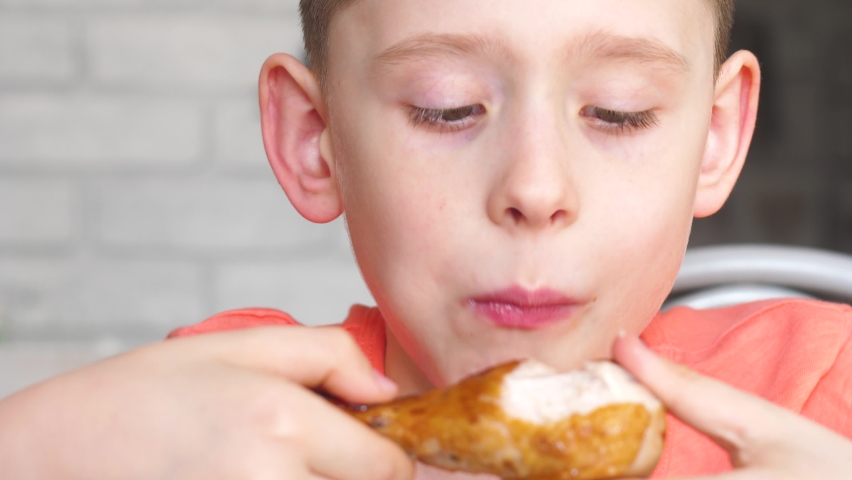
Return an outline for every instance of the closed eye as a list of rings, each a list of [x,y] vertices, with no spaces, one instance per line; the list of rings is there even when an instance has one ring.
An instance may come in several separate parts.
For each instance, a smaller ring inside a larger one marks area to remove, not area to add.
[[[581,111],[581,116],[588,118],[598,127],[609,133],[620,134],[625,133],[629,133],[650,128],[658,125],[658,118],[656,114],[653,110],[649,110],[640,112],[626,112],[611,110],[593,106],[586,106]]]
[[[418,126],[423,125],[435,128],[442,132],[451,131],[458,131],[472,124],[476,117],[485,113],[485,108],[481,105],[469,105],[461,107],[449,109],[429,109],[420,107],[412,106],[410,114],[410,123],[414,126]]]

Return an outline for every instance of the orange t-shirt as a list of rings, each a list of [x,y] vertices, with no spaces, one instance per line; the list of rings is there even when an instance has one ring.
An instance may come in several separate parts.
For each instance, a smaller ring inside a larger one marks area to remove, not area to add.
[[[641,337],[654,351],[667,358],[769,400],[814,420],[852,439],[852,306],[791,299],[758,302],[720,309],[704,310],[676,308],[656,316]],[[719,473],[732,468],[727,453],[709,439],[669,415],[665,448],[653,478]],[[280,311],[267,309],[249,309],[222,313],[194,326],[176,329],[169,338],[212,332],[271,325],[299,325],[292,317]],[[378,309],[355,305],[342,326],[349,331],[377,370],[384,371],[385,341],[384,321]]]

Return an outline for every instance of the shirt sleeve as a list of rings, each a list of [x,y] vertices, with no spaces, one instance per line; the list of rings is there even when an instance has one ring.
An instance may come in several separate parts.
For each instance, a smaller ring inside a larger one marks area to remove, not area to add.
[[[236,310],[220,313],[200,323],[190,326],[178,328],[169,333],[168,339],[191,336],[202,334],[268,326],[293,326],[301,325],[289,315],[283,312],[272,309],[253,308],[249,309]]]
[[[845,316],[850,327],[844,343],[840,350],[832,366],[818,382],[801,410],[802,415],[826,426],[852,440],[852,310],[848,310]]]

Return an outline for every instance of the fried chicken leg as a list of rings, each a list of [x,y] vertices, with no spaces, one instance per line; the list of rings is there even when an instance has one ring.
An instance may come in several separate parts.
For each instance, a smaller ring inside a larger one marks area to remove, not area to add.
[[[451,470],[498,475],[505,479],[554,480],[580,479],[605,479],[629,476],[648,476],[653,470],[661,453],[665,428],[665,412],[660,402],[621,368],[611,362],[590,362],[583,371],[559,373],[535,360],[504,364],[464,380],[454,386],[382,405],[360,408],[353,412],[354,416],[397,443],[414,458],[424,463]]]

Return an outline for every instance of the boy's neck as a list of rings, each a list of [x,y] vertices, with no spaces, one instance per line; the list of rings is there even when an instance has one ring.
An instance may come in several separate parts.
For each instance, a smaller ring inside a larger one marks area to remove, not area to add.
[[[395,382],[399,388],[398,396],[418,395],[434,389],[435,387],[418,366],[402,347],[390,330],[386,328],[386,344],[385,367],[385,375]]]

